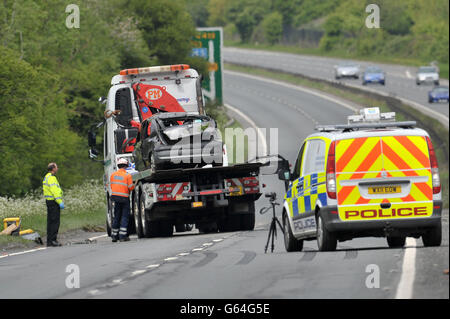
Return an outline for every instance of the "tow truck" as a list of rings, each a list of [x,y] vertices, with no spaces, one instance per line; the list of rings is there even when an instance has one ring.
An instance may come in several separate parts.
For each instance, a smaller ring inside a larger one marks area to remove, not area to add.
[[[104,174],[103,178],[107,205],[106,220],[107,234],[111,236],[111,227],[114,211],[114,204],[111,200],[110,175],[117,170],[117,163],[120,158],[126,158],[131,165],[127,169],[132,176],[137,188],[130,194],[131,215],[128,234],[136,233],[139,238],[147,237],[172,236],[174,231],[181,232],[189,229],[188,225],[195,225],[198,230],[203,233],[222,231],[253,230],[255,223],[255,202],[260,196],[259,169],[262,164],[258,162],[228,165],[226,148],[223,149],[223,166],[207,166],[191,168],[176,168],[155,171],[151,169],[136,170],[133,153],[140,134],[140,124],[154,114],[162,112],[182,112],[205,115],[205,107],[201,85],[201,76],[186,64],[159,66],[123,70],[113,77],[107,98],[102,97],[98,101],[105,105],[105,117],[102,122],[92,126],[88,134],[89,154],[90,159],[104,163]],[[98,160],[99,152],[96,148],[96,133],[100,127],[104,127],[103,149],[104,159]]]

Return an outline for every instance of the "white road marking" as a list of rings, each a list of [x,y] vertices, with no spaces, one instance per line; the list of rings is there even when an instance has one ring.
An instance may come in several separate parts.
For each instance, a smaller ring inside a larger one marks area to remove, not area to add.
[[[131,276],[136,276],[146,272],[146,270],[138,270],[133,272],[132,271]]]
[[[223,239],[214,239],[213,242],[219,242],[223,241]]]
[[[405,248],[405,252],[403,260],[402,271],[400,281],[397,290],[395,299],[411,299],[413,296],[413,290],[415,275],[415,265],[416,249],[417,241],[413,238],[408,237],[406,241],[406,246],[409,246],[409,248]]]
[[[209,246],[213,245],[213,243],[205,243],[201,246]]]
[[[204,249],[205,248],[195,248],[191,251],[200,251]]]
[[[169,258],[165,258],[164,261],[170,261],[178,259],[178,257],[167,257]]]
[[[406,74],[407,78],[411,79],[414,77],[410,74],[409,70],[406,70]]]
[[[186,256],[190,254],[191,253],[180,253],[176,256]]]
[[[153,265],[149,265],[145,268],[153,269],[151,268],[156,268],[160,266],[160,264],[151,264]]]
[[[39,248],[25,251],[13,253],[0,256],[0,259],[3,258],[25,254],[38,251],[42,250],[46,250],[48,248],[46,247],[41,247],[43,248]]]
[[[93,241],[93,240],[105,237],[109,236],[106,234],[103,235],[94,237],[92,237],[87,240],[92,241]]]
[[[97,295],[100,291],[96,289],[94,290],[89,291],[89,294],[93,295]]]

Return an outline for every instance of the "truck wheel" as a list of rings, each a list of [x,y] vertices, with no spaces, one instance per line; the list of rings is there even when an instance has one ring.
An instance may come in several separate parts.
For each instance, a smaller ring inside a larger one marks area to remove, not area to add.
[[[318,247],[319,251],[335,251],[337,246],[337,240],[334,234],[328,231],[325,226],[323,222],[323,220],[321,215],[319,212],[317,223],[317,239]]]
[[[143,196],[139,196],[139,216],[141,220],[142,229],[143,237],[153,237],[151,236],[154,232],[154,225],[148,221],[147,221],[145,209],[145,205]],[[152,230],[150,228],[151,226]]]
[[[135,220],[134,218],[130,218],[134,216],[134,207],[135,203],[134,200],[132,200],[130,210],[128,228],[128,235],[132,235],[137,233],[136,229],[136,225]]]
[[[107,197],[107,208],[106,225],[107,233],[110,238],[111,236],[111,231],[114,212],[114,205],[108,195]]]
[[[253,214],[242,214],[241,216],[240,225],[241,230],[245,230],[249,231],[254,230],[255,222],[255,213],[251,213]]]
[[[441,222],[438,226],[433,228],[429,230],[426,234],[422,235],[422,240],[425,247],[435,246],[439,246],[441,245],[442,237],[442,227]]]
[[[136,227],[136,231],[138,238],[142,238],[145,237],[144,231],[143,230],[142,221],[140,213],[140,195],[139,191],[136,191],[134,198],[133,213]]]
[[[230,232],[239,230],[240,226],[240,215],[238,214],[229,214],[225,219],[219,222],[219,231],[222,232]]]
[[[241,214],[240,219],[240,229],[243,230],[253,230],[255,225],[255,207],[254,202],[248,202],[248,213],[244,214]]]
[[[284,212],[283,217],[284,240],[286,250],[287,252],[302,251],[303,247],[303,240],[299,240],[295,238],[292,232],[290,225],[289,220],[286,214]]]
[[[400,248],[404,247],[406,239],[406,237],[405,236],[395,237],[391,236],[387,236],[387,241],[390,248]]]
[[[173,226],[172,222],[163,220],[158,222],[158,228],[159,236],[164,237],[171,237],[173,234]]]

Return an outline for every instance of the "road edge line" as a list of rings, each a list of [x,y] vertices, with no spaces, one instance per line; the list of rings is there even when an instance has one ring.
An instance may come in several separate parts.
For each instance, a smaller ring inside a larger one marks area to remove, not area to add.
[[[409,248],[405,248],[405,253],[403,259],[402,269],[400,281],[397,288],[395,299],[411,299],[413,295],[413,290],[415,279],[415,270],[416,248],[417,243],[416,239],[410,237],[406,239],[406,246],[413,246]]]

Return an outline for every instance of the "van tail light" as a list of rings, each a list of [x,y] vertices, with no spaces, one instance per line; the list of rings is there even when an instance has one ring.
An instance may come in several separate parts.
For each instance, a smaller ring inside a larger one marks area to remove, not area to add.
[[[335,159],[335,141],[333,141],[330,146],[328,153],[327,163],[326,178],[326,184],[328,197],[332,199],[336,199],[336,180]]]
[[[437,194],[441,192],[441,185],[439,173],[438,164],[435,152],[431,141],[429,137],[426,137],[426,139],[428,146],[430,160],[431,168],[432,180],[433,194]]]

